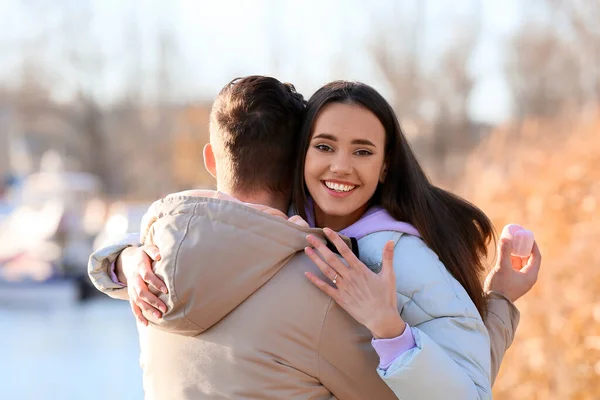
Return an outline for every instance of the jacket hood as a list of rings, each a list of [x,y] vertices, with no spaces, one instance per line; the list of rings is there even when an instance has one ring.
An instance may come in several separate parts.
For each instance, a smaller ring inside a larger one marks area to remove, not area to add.
[[[142,244],[155,244],[161,251],[161,260],[154,263],[154,271],[167,284],[168,294],[156,293],[167,305],[168,309],[161,319],[150,319],[151,323],[159,329],[186,335],[196,335],[216,324],[270,279],[296,253],[309,245],[305,238],[309,233],[326,242],[323,232],[319,229],[301,227],[282,218],[273,216],[236,202],[213,198],[185,196],[168,196],[154,203],[144,218],[141,240]]]

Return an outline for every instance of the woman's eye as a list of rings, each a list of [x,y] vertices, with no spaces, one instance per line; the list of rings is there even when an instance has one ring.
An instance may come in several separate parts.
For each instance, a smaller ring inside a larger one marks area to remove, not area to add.
[[[368,150],[357,150],[355,153],[356,155],[361,156],[367,156],[372,154],[373,153]]]
[[[330,146],[323,144],[319,144],[315,146],[315,148],[321,151],[326,151],[324,152],[332,151],[332,148]]]

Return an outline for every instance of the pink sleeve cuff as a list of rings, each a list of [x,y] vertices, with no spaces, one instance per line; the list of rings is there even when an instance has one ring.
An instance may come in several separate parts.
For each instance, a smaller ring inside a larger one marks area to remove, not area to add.
[[[380,360],[379,364],[379,368],[385,370],[399,357],[406,352],[416,347],[413,333],[408,324],[407,324],[403,333],[397,337],[389,339],[372,339],[372,345],[379,356]]]
[[[110,275],[113,282],[114,283],[124,287],[127,286],[119,280],[117,275],[115,271],[116,269],[116,265],[114,261],[110,266]]]

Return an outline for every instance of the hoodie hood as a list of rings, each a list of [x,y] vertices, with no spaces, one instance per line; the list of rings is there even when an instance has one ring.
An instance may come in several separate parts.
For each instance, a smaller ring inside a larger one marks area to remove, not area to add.
[[[339,233],[342,235],[358,240],[372,233],[384,231],[392,231],[410,234],[414,236],[421,237],[417,229],[412,225],[406,222],[396,220],[383,208],[379,206],[373,206],[366,211],[357,222],[343,229]],[[314,201],[309,197],[307,202],[306,209],[307,221],[310,227],[316,227],[314,212]]]
[[[282,268],[292,256],[309,245],[305,238],[309,233],[326,242],[325,236],[320,229],[304,228],[284,219],[267,214],[237,202],[214,198],[179,195],[171,196],[153,203],[143,221],[141,243],[157,245],[161,253],[161,261],[155,262],[154,271],[167,284],[168,294],[156,293],[167,305],[168,309],[161,319],[150,319],[155,327],[166,331],[187,335],[197,335],[217,323],[263,285]]]
[[[340,233],[358,240],[372,233],[383,231],[392,231],[406,233],[415,236],[420,237],[418,230],[411,224],[397,220],[390,215],[386,210],[381,207],[371,207],[358,221],[339,232]]]

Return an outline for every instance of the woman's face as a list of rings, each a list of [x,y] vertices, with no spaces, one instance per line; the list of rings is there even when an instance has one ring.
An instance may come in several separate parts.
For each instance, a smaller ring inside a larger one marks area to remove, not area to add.
[[[360,106],[340,103],[329,103],[321,109],[313,125],[312,134],[305,160],[304,177],[309,192],[314,202],[316,224],[321,227],[326,226],[339,231],[357,221],[367,209],[369,201],[373,195],[383,174],[385,153],[385,129],[376,116],[369,110]]]

